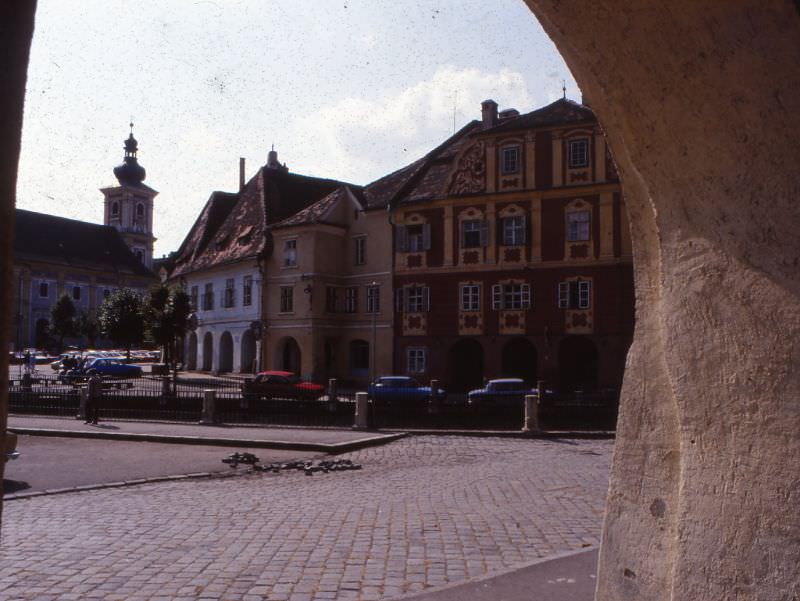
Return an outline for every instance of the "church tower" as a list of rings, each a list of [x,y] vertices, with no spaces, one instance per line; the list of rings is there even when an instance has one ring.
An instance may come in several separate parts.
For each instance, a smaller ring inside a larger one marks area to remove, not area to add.
[[[158,192],[143,183],[146,175],[145,169],[137,161],[138,142],[133,135],[133,123],[130,123],[131,132],[124,144],[125,153],[124,162],[112,170],[120,185],[99,190],[104,194],[104,224],[116,228],[131,250],[148,268],[153,269],[153,247],[155,239],[153,235],[153,201]]]

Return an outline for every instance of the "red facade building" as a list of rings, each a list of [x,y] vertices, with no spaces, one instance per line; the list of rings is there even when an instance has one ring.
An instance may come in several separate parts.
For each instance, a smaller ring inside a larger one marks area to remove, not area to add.
[[[602,132],[590,108],[562,98],[538,110],[522,115],[512,109],[498,113],[497,104],[489,99],[482,104],[482,120],[471,122],[420,160],[368,186],[365,192],[388,196],[394,235],[395,343],[395,372],[441,381],[451,391],[465,391],[492,377],[517,376],[532,382],[543,379],[549,387],[564,391],[619,388],[634,327],[634,299],[630,237],[621,187]]]

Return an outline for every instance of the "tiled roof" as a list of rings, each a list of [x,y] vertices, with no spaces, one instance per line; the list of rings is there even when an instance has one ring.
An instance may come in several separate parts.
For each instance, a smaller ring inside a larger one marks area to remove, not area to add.
[[[270,249],[269,227],[293,215],[311,205],[345,183],[339,181],[298,175],[281,169],[273,169],[262,167],[238,194],[214,192],[187,236],[178,253],[172,278],[194,271],[259,256]]]
[[[489,134],[556,125],[597,120],[594,113],[587,107],[571,100],[565,98],[561,98],[552,103],[534,111],[502,121],[498,125],[483,131]]]
[[[298,212],[286,219],[272,226],[273,229],[316,223],[325,223],[327,217],[335,205],[348,196],[348,187],[342,186],[308,207]]]
[[[128,274],[145,277],[154,277],[152,273],[131,251],[115,228],[16,208],[15,214],[14,255],[17,260],[38,260],[81,268]]]

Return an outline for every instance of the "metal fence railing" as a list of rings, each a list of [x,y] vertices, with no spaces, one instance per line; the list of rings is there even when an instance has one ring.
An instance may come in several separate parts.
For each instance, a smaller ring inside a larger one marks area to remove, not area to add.
[[[100,418],[197,422],[203,420],[203,407],[206,391],[214,391],[214,422],[231,424],[290,425],[312,427],[351,427],[354,423],[357,390],[327,388],[314,398],[297,399],[287,396],[243,393],[243,380],[235,378],[185,377],[180,375],[177,379],[149,376],[126,380],[104,379]],[[523,402],[498,403],[489,407],[475,407],[468,404],[466,395],[451,394],[437,401],[399,394],[389,398],[369,398],[369,427],[406,429],[415,428],[497,430],[519,430],[524,420]],[[594,429],[613,430],[616,425],[618,394],[615,390],[597,393],[548,394],[538,404],[539,427],[546,430],[577,429]],[[81,406],[81,388],[85,386],[85,378],[64,379],[54,374],[10,379],[9,409],[12,414],[77,416]]]

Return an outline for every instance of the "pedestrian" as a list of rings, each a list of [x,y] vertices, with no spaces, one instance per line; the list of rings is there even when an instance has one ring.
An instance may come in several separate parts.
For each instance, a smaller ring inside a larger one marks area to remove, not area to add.
[[[30,368],[31,354],[29,350],[26,350],[23,356],[23,363],[26,374],[30,372]]]
[[[98,424],[100,406],[102,398],[102,379],[97,373],[93,373],[89,378],[87,384],[87,395],[85,411],[85,424]]]
[[[36,353],[34,349],[34,351],[29,353],[29,358],[28,356],[29,364],[29,370],[32,374],[36,372]]]

